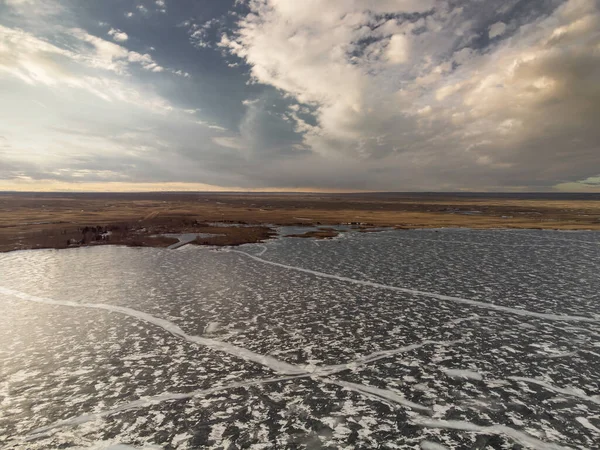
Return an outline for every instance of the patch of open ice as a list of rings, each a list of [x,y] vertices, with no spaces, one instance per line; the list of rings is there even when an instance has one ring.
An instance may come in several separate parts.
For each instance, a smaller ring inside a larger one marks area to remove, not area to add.
[[[504,312],[522,316],[534,317],[547,320],[560,321],[589,322],[600,322],[600,318],[596,317],[589,317],[553,314],[549,313],[541,313],[489,303],[468,299],[412,289],[393,286],[375,282],[355,279],[321,272],[271,261],[238,250],[228,249],[223,251],[231,252],[239,254],[260,262],[282,268],[307,273],[318,277],[325,278],[334,279],[345,282],[382,289],[434,298],[439,300],[465,304],[472,306]]]

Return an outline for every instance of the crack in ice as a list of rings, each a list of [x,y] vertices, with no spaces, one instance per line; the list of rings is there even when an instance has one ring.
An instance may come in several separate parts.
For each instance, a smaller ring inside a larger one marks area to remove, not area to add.
[[[432,408],[412,402],[395,391],[328,378],[328,376],[353,367],[433,344],[452,344],[460,341],[443,343],[429,340],[391,350],[379,351],[359,358],[349,363],[317,367],[310,371],[298,366],[280,361],[275,358],[258,354],[249,350],[220,341],[189,335],[172,322],[126,307],[96,303],[80,303],[69,301],[59,301],[35,296],[0,286],[0,293],[31,302],[52,305],[103,310],[123,314],[155,325],[182,339],[250,361],[263,365],[277,372],[295,376],[232,383],[228,385],[185,393],[165,393],[123,404],[114,408],[96,413],[91,413],[59,421],[47,426],[35,429],[26,436],[25,441],[42,437],[54,429],[70,426],[75,426],[120,412],[147,407],[167,401],[173,401],[192,398],[223,390],[310,377],[323,383],[336,385],[376,400],[399,405],[431,416]],[[414,422],[422,427],[451,429],[489,434],[503,435],[522,445],[537,449],[561,450],[569,448],[541,441],[523,432],[502,425],[480,426],[468,422],[432,420],[419,414]],[[451,297],[400,288],[331,275],[263,260],[243,252],[235,251],[262,262],[330,278],[406,292],[417,293],[446,299]],[[600,400],[569,389],[558,388],[542,381],[521,377],[509,377],[514,380],[535,383],[558,392],[576,396],[599,404]]]
[[[313,275],[318,277],[331,279],[366,286],[427,297],[450,302],[465,304],[472,306],[523,316],[556,321],[588,322],[595,323],[600,322],[600,319],[580,316],[562,315],[546,313],[541,313],[489,303],[468,299],[412,289],[399,287],[375,282],[356,279],[343,276],[335,275],[295,266],[279,263],[261,258],[242,251],[230,249],[222,250],[224,251],[239,254],[260,262],[289,270],[293,270]]]
[[[11,289],[0,287],[0,293],[16,297],[27,301],[44,304],[80,308],[85,308],[102,310],[119,313],[125,315],[153,324],[187,341],[235,356],[248,361],[254,362],[267,367],[279,373],[291,375],[305,374],[307,372],[297,366],[283,362],[275,358],[253,352],[247,349],[240,347],[221,341],[187,334],[178,326],[171,322],[131,308],[113,305],[94,303],[80,303],[69,301],[59,301],[35,296]]]
[[[460,340],[452,341],[441,341],[425,340],[419,343],[412,344],[395,349],[378,351],[361,357],[349,362],[335,365],[315,366],[312,373],[319,376],[332,375],[346,370],[350,370],[363,365],[400,354],[421,348],[428,345],[437,345],[446,346],[455,344],[461,342]]]
[[[198,390],[186,393],[173,393],[167,392],[149,397],[143,397],[137,400],[122,404],[115,407],[98,412],[85,414],[56,422],[33,430],[26,435],[22,440],[29,441],[47,436],[53,431],[61,428],[77,426],[110,416],[119,413],[148,407],[169,401],[185,400],[199,397],[222,391],[243,387],[248,387],[294,380],[304,378],[313,377],[310,373],[295,376],[236,382],[211,388]],[[410,401],[394,391],[372,387],[354,383],[332,380],[322,377],[314,377],[316,380],[325,383],[339,386],[377,400],[399,405],[428,414],[432,414],[432,409]]]
[[[268,250],[266,246],[264,245],[259,245],[257,246],[263,249],[258,253],[257,254],[256,256],[261,256]]]
[[[536,450],[560,450],[571,449],[571,447],[566,447],[558,444],[542,441],[524,432],[502,425],[480,426],[469,422],[453,420],[452,421],[436,420],[430,420],[420,416],[416,419],[413,418],[413,422],[417,425],[428,428],[448,429],[461,431],[474,432],[482,434],[501,435],[505,436],[517,443],[526,447],[532,448]]]
[[[137,400],[119,405],[113,408],[108,409],[95,413],[85,414],[71,418],[58,421],[46,426],[40,427],[31,431],[24,439],[26,441],[37,439],[45,436],[55,429],[72,426],[76,426],[93,421],[119,413],[153,406],[164,402],[182,400],[195,398],[226,390],[244,387],[255,386],[292,380],[305,377],[309,375],[300,375],[296,376],[256,380],[252,380],[244,382],[237,382],[205,389],[198,390],[186,393],[173,393],[167,392],[149,397],[143,397]]]
[[[322,381],[328,384],[336,385],[350,390],[355,391],[372,398],[377,398],[375,399],[399,404],[407,408],[425,413],[429,415],[433,414],[433,409],[410,401],[401,395],[391,390],[376,388],[376,387],[347,382],[328,379],[323,379]]]
[[[563,394],[569,396],[574,397],[600,405],[600,395],[592,396],[587,395],[579,389],[575,388],[564,388],[556,386],[542,380],[533,378],[514,376],[512,376],[507,378],[514,381],[538,385],[544,388],[553,392]]]
[[[340,384],[336,381],[327,379],[326,376],[348,369],[350,363],[330,366],[316,367],[311,371],[305,368],[284,362],[270,356],[261,355],[241,347],[236,346],[220,341],[187,334],[179,327],[171,322],[131,308],[104,304],[86,303],[80,303],[69,301],[59,301],[35,296],[8,288],[0,287],[0,293],[31,302],[60,306],[96,309],[120,313],[155,325],[189,342],[205,346],[214,350],[221,351],[234,356],[263,365],[277,372],[290,375],[297,375],[297,378],[306,377],[312,377],[326,383]],[[437,342],[433,341],[424,341],[423,343],[415,344],[392,350],[382,351],[357,359],[360,364],[371,362]],[[379,398],[384,398],[410,408],[414,405],[422,412],[430,409],[409,401],[396,392],[377,389]],[[367,387],[363,388],[358,384],[350,383],[344,386],[361,393],[373,395],[373,388]]]

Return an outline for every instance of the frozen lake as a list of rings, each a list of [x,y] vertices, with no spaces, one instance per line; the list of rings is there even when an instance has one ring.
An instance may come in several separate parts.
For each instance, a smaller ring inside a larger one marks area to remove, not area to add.
[[[0,253],[0,447],[10,449],[74,448],[375,448],[452,449],[456,448],[533,449],[598,448],[600,437],[600,232],[431,230],[395,231],[372,233],[349,232],[329,241],[287,238],[220,251],[194,246],[169,249],[108,247]]]

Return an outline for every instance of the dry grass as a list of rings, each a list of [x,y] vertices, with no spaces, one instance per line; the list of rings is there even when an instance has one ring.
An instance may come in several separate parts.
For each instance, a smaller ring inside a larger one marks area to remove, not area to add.
[[[235,246],[250,243],[256,243],[263,242],[277,234],[272,228],[263,226],[253,226],[251,227],[212,227],[200,228],[200,232],[204,233],[219,234],[216,236],[201,238],[197,238],[195,242],[197,245],[220,246]]]
[[[175,241],[165,238],[150,238],[151,233],[176,232],[220,233],[226,236],[201,240],[197,243],[208,245],[233,245],[249,242],[259,242],[272,234],[267,227],[223,228],[206,226],[211,222],[287,225],[331,225],[343,223],[354,223],[366,228],[370,226],[392,226],[403,228],[457,227],[490,228],[589,229],[600,230],[600,201],[594,200],[532,199],[528,200],[474,197],[390,195],[361,194],[357,195],[323,194],[250,194],[149,193],[145,194],[0,194],[0,251],[31,248],[64,248],[70,239],[81,239],[83,227],[120,227],[119,232],[114,232],[109,242],[95,241],[97,245],[108,243],[115,244],[153,246],[166,246]]]

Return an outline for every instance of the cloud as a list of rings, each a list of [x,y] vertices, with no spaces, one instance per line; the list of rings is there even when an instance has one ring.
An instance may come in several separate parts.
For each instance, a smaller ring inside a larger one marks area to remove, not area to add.
[[[157,183],[176,180],[202,186],[201,180],[210,178],[221,183],[233,182],[234,177],[203,168],[203,161],[211,158],[211,152],[223,154],[229,152],[211,141],[211,137],[225,134],[228,130],[210,121],[200,128],[196,123],[197,117],[186,112],[200,110],[197,99],[180,87],[185,83],[173,84],[185,94],[179,97],[167,88],[173,75],[191,78],[186,72],[168,67],[157,61],[166,55],[161,49],[151,54],[127,49],[128,41],[114,42],[121,30],[110,26],[111,18],[95,15],[88,20],[70,14],[66,17],[29,20],[25,17],[13,15],[0,26],[0,83],[4,91],[0,108],[3,118],[0,129],[0,185],[14,184],[38,189],[45,185],[77,186],[81,189],[101,183]],[[99,34],[115,28],[108,36]]]
[[[126,2],[110,8],[55,0],[34,3],[12,0],[4,3],[0,40],[0,81],[3,87],[0,130],[0,179],[15,179],[21,186],[102,184],[156,186],[160,182],[233,186],[240,188],[414,190],[598,190],[600,93],[600,14],[597,0],[487,1],[423,0],[251,0],[239,2],[228,14],[223,2],[187,6],[153,0]],[[120,27],[133,38],[119,41]],[[180,64],[196,76],[171,66]]]
[[[15,184],[35,186],[54,182],[81,184],[80,190],[96,182],[152,183],[173,181],[235,185],[233,177],[214,171],[211,153],[222,154],[228,151],[211,142],[211,137],[220,132],[207,127],[199,127],[184,117],[185,113],[158,116],[149,111],[122,104],[102,104],[87,97],[76,99],[81,118],[74,117],[54,105],[52,118],[45,112],[24,111],[3,122],[2,126],[12,130],[6,141],[7,146],[0,145],[0,180],[15,180]],[[21,133],[19,126],[27,116],[27,127]],[[35,135],[27,132],[31,127],[36,129]],[[4,101],[11,104],[13,99],[5,97]],[[29,87],[38,91],[39,87]],[[56,121],[57,126],[49,126]]]
[[[374,108],[380,109],[379,102],[382,95],[388,97],[390,93],[378,92],[372,89],[370,71],[382,75],[374,83],[385,80],[381,87],[389,88],[390,81],[385,66],[389,63],[394,65],[410,62],[410,39],[404,35],[415,26],[395,18],[386,19],[387,15],[426,12],[433,6],[433,2],[362,1],[348,2],[329,2],[325,8],[321,2],[281,0],[276,2],[263,1],[251,3],[252,13],[240,20],[238,34],[231,36],[223,35],[220,45],[246,61],[251,67],[252,77],[258,82],[271,85],[293,96],[301,103],[317,105],[317,119],[320,125],[306,132],[305,141],[314,150],[324,154],[336,152],[338,148],[355,148],[356,153],[363,153],[365,149],[359,141],[365,142],[381,135],[380,130],[374,130],[373,137],[362,136]],[[403,71],[411,69],[395,67],[391,70]],[[300,123],[301,128],[306,129],[305,123]]]
[[[108,31],[108,35],[112,36],[113,39],[118,42],[124,42],[128,40],[128,35],[124,32],[121,31],[117,29],[112,28]]]
[[[137,14],[147,18],[156,13],[163,14],[167,14],[167,4],[166,0],[155,0],[151,6],[149,1],[147,4],[139,4],[135,5],[135,11],[128,11],[124,14],[126,18],[133,18]]]
[[[42,2],[35,0],[3,0],[3,3],[9,7],[14,12],[27,18],[37,16],[53,16],[64,13],[65,9],[59,0],[46,0]]]
[[[288,117],[302,137],[304,146],[328,162],[351,158],[365,169],[361,177],[373,187],[455,189],[463,187],[497,189],[503,186],[526,186],[530,189],[549,188],[565,177],[580,179],[595,175],[593,166],[597,167],[600,137],[596,123],[600,113],[600,13],[595,0],[548,1],[543,5],[495,2],[483,9],[479,3],[414,2],[382,1],[297,2],[292,0],[257,0],[249,3],[250,12],[239,19],[235,32],[224,34],[219,45],[248,64],[253,82],[274,87],[299,104],[311,107],[310,117],[290,113]],[[495,11],[503,8],[502,21]],[[493,44],[481,39],[489,34]]]
[[[197,120],[195,123],[206,128],[215,130],[220,131],[228,131],[227,128],[226,128],[213,124],[207,122],[202,120]],[[189,113],[189,109],[184,112]],[[237,147],[233,147],[229,146],[231,148],[235,148]],[[222,142],[226,142],[228,141],[224,141]],[[229,145],[224,145],[227,146]]]
[[[74,58],[83,61],[88,65],[95,68],[112,71],[121,74],[126,74],[131,63],[139,64],[144,69],[156,72],[160,72],[166,69],[157,64],[149,54],[142,54],[129,50],[123,46],[103,39],[91,34],[80,28],[67,29],[64,33],[70,36],[76,38],[75,44],[80,46],[74,54]],[[109,32],[115,40],[126,40],[118,30],[112,30],[114,33]],[[82,43],[91,44],[91,50],[85,47]]]
[[[160,13],[166,13],[167,11],[166,4],[165,0],[156,0],[155,3]]]
[[[502,22],[497,22],[495,23],[489,27],[489,32],[488,34],[490,39],[500,36],[506,31],[506,24]]]
[[[24,5],[30,5],[34,4],[37,0],[4,0],[4,3],[12,7],[20,7]]]
[[[400,34],[396,34],[391,37],[386,51],[386,55],[390,63],[395,64],[401,64],[407,62],[409,58],[409,41],[404,35]]]
[[[236,137],[213,137],[212,140],[214,142],[218,145],[224,147],[240,150],[244,150],[246,146],[240,138]]]
[[[212,48],[214,43],[214,37],[218,28],[224,24],[222,18],[213,18],[200,24],[197,23],[192,19],[184,21],[177,26],[187,28],[190,42],[193,46],[199,49],[206,48]]]
[[[176,75],[190,77],[186,72],[160,66],[151,55],[130,51],[120,45],[90,34],[81,28],[61,29],[56,38],[66,41],[69,45],[61,46],[50,43],[47,39],[41,39],[32,34],[19,29],[5,27],[0,24],[0,72],[14,76],[28,83],[43,83],[49,85],[60,83],[89,90],[104,99],[114,97],[106,87],[115,88],[116,81],[100,73],[110,72],[120,75],[127,75],[133,67],[137,65],[146,70],[154,72],[167,71]],[[118,98],[127,95],[118,88],[115,93]]]
[[[74,97],[76,91],[93,95],[109,103],[125,103],[155,114],[178,114],[179,110],[166,99],[147,87],[134,84],[130,75],[131,69],[136,66],[154,72],[167,70],[157,64],[150,55],[132,52],[119,45],[91,35],[80,29],[65,29],[59,37],[69,43],[65,47],[59,46],[25,31],[0,26],[0,77],[5,83],[11,80],[17,80],[32,87],[41,86],[55,91],[57,95]],[[49,108],[39,99],[34,97],[33,103]]]

